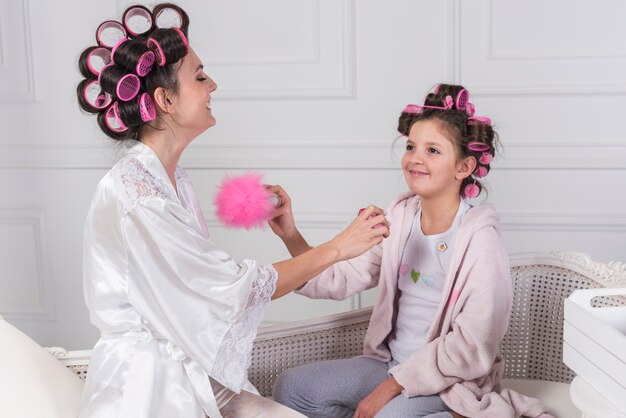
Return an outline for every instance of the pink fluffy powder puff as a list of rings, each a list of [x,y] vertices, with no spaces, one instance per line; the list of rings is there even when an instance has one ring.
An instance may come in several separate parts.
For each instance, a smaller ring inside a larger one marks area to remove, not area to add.
[[[250,229],[254,227],[263,227],[266,221],[269,219],[274,208],[272,201],[272,195],[263,185],[261,181],[262,175],[257,173],[250,172],[239,176],[225,176],[222,184],[218,186],[218,192],[215,197],[214,202],[217,208],[216,215],[221,222],[228,227],[233,228],[241,228]]]

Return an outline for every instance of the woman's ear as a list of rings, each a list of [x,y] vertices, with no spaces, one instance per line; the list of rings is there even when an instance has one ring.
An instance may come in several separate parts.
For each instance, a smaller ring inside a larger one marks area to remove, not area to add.
[[[473,173],[476,168],[477,164],[477,160],[474,156],[470,156],[461,160],[457,165],[457,170],[456,179],[462,180],[468,177]]]
[[[154,101],[157,108],[160,112],[166,113],[170,113],[173,102],[173,98],[171,95],[170,91],[162,87],[157,87],[154,92]]]

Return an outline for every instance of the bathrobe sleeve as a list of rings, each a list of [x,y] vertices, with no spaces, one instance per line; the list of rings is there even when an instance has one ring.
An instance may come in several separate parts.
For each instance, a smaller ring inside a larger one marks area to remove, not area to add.
[[[380,273],[380,269],[382,254],[382,244],[378,244],[371,249],[360,256],[353,259],[344,261],[334,264],[312,279],[296,292],[310,298],[319,299],[326,299],[343,300],[357,293],[374,287],[378,284]]]
[[[263,311],[275,289],[277,273],[271,266],[259,266],[254,260],[245,260],[237,263],[202,234],[195,217],[181,206],[168,200],[155,198],[142,200],[130,210],[122,221],[122,230],[125,238],[128,263],[128,292],[130,302],[148,323],[150,328],[172,343],[194,360],[209,374],[229,389],[239,391],[245,383],[252,345]]]

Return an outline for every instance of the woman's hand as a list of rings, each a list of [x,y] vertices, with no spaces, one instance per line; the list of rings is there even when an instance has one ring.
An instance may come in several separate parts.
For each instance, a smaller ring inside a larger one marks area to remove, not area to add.
[[[397,383],[393,377],[390,377],[359,403],[355,412],[354,418],[373,418],[385,405],[402,392],[403,387]]]
[[[291,205],[291,199],[284,189],[278,185],[267,186],[268,191],[277,195],[280,200],[280,206],[273,211],[271,219],[267,220],[273,232],[280,237],[290,253],[294,257],[299,255],[307,251],[311,248],[296,227]]]
[[[339,259],[345,260],[357,257],[381,242],[385,238],[389,237],[389,223],[385,217],[383,210],[372,205],[370,205],[358,215],[349,226],[330,241],[339,251]]]
[[[293,215],[290,197],[282,187],[278,185],[271,185],[266,187],[268,191],[277,195],[280,199],[280,206],[273,211],[271,219],[267,222],[274,233],[279,236],[282,240],[289,239],[296,235],[298,232],[295,224],[295,220]]]

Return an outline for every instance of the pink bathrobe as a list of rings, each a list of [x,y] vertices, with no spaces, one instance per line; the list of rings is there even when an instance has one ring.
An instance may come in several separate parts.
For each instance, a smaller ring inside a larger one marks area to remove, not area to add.
[[[548,417],[538,401],[501,387],[504,364],[499,352],[499,346],[508,326],[512,301],[512,287],[507,253],[500,238],[499,216],[490,203],[469,209],[463,216],[456,233],[454,249],[443,290],[443,297],[427,337],[428,343],[406,361],[389,370],[403,389],[403,394],[408,397],[438,394],[451,409],[465,416],[494,418],[521,417]],[[399,294],[397,284],[398,271],[403,252],[419,202],[419,196],[404,194],[391,204],[387,211],[387,217],[391,223],[391,236],[362,256],[332,266],[310,281],[297,292],[312,298],[343,299],[359,292],[379,285],[379,292],[364,343],[364,356],[385,362],[391,359],[387,341],[393,331],[397,312]]]

